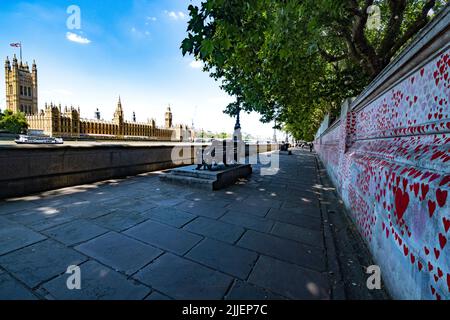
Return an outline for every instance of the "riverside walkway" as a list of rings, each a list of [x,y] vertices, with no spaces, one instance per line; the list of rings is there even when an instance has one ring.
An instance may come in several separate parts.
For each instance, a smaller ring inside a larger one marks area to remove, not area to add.
[[[224,190],[211,192],[167,184],[159,180],[157,172],[122,179],[72,187],[0,202],[0,299],[272,299],[386,299],[384,291],[367,289],[365,269],[371,262],[362,241],[346,218],[330,184],[314,154],[301,150],[295,150],[292,156],[280,155],[280,168],[275,175],[260,175],[260,166],[256,165],[250,178]],[[72,265],[79,266],[81,273],[81,290],[67,289],[68,268]]]

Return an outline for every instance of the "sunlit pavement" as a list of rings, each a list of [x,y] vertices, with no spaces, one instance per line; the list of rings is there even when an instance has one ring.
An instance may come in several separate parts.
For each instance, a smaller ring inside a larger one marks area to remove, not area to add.
[[[384,298],[384,292],[368,292],[363,264],[369,262],[343,214],[333,189],[322,184],[326,180],[314,154],[296,149],[292,156],[280,155],[280,170],[274,175],[260,175],[260,166],[255,166],[252,177],[224,190],[209,192],[159,182],[158,173],[62,189],[0,203],[0,299],[264,299],[359,299]],[[68,290],[66,269],[71,265],[79,265],[81,272],[81,290]]]

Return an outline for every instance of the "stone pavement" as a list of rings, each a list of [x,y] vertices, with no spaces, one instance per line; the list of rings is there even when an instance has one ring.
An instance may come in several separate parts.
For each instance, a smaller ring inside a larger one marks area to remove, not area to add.
[[[369,292],[365,287],[366,276],[362,264],[369,265],[370,260],[345,217],[332,189],[321,184],[326,178],[319,166],[315,155],[297,149],[292,156],[280,155],[280,169],[276,175],[260,176],[260,166],[255,166],[252,177],[222,191],[208,192],[159,182],[158,173],[151,173],[129,178],[67,188],[22,198],[0,202],[0,299],[264,299],[360,299],[385,298],[383,294]],[[81,272],[81,290],[67,290],[66,282],[70,275],[65,272],[70,265],[79,265]]]

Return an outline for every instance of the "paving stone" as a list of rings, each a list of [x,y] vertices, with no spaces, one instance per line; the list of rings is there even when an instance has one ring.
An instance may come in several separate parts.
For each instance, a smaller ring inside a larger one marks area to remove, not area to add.
[[[126,231],[125,234],[129,236],[160,248],[174,252],[178,254],[183,255],[202,239],[202,237],[183,230],[178,229],[156,222],[150,220],[141,224]]]
[[[323,235],[321,232],[310,229],[299,227],[295,225],[283,223],[284,222],[276,222],[273,228],[270,233],[280,237],[300,242],[301,243],[320,248],[324,248],[323,239]]]
[[[146,267],[137,273],[134,277],[140,281],[165,294],[178,300],[185,299],[207,299],[214,300],[221,299],[225,294],[232,281],[231,277],[175,255],[167,253],[162,256]]]
[[[175,206],[185,201],[185,200],[186,199],[178,197],[180,198],[163,197],[165,198],[156,201],[154,200],[158,206],[165,206],[170,207]]]
[[[114,232],[109,233],[101,236],[75,247],[76,250],[99,261],[115,270],[123,272],[130,275],[132,274],[149,263],[157,257],[162,254],[162,251],[151,246]]]
[[[246,214],[250,214],[255,215],[261,217],[265,217],[269,211],[271,207],[262,206],[248,205],[244,199],[242,203],[235,203],[228,207],[229,211],[234,211],[245,212]]]
[[[158,206],[155,202],[149,201],[135,200],[112,206],[115,208],[122,209],[126,210],[140,213],[144,213]],[[108,202],[105,202],[104,205],[109,206],[110,206]]]
[[[292,224],[305,228],[309,228],[314,230],[321,231],[321,221],[319,217],[313,217],[296,212],[285,210],[271,209],[266,217],[275,220],[287,223]]]
[[[22,201],[19,200],[15,201],[0,201],[0,215],[10,214],[12,213],[30,209],[38,205],[35,202],[31,201]]]
[[[242,279],[246,279],[258,256],[256,253],[219,241],[211,239],[206,239],[192,249],[186,256],[194,260],[218,270]]]
[[[300,208],[314,208],[315,210],[319,210],[320,206],[319,200],[314,196],[315,197],[307,197],[300,195],[296,195],[296,198],[294,202],[292,199],[288,199],[284,200],[282,204],[280,209],[286,210],[290,210]],[[308,214],[308,211],[305,213]]]
[[[271,195],[266,193],[263,194],[254,192],[254,193],[249,196],[241,202],[247,206],[252,206],[268,208],[280,208],[282,201],[277,199],[277,197]]]
[[[118,232],[125,230],[138,224],[148,219],[138,213],[125,210],[118,210],[93,220],[96,223],[101,226]]]
[[[233,285],[229,292],[225,298],[227,300],[286,300],[286,298],[259,287],[240,280],[236,280]]]
[[[245,229],[241,227],[235,225],[212,219],[202,217],[198,217],[198,218],[186,225],[183,229],[215,239],[231,243],[233,243],[240,238],[240,236],[244,233]]]
[[[0,273],[0,300],[37,300],[37,298],[32,292],[19,282],[7,274],[5,273]]]
[[[234,211],[230,211],[223,216],[220,220],[246,228],[255,230],[263,232],[269,232],[272,227],[274,222],[270,220],[245,213],[246,212]]]
[[[76,216],[66,213],[64,208],[60,207],[42,207],[29,210],[22,211],[4,216],[9,220],[23,224],[37,231],[41,231],[51,227],[65,223],[70,221],[76,219]]]
[[[172,300],[171,298],[156,291],[153,291],[145,300],[159,301],[166,300]]]
[[[248,281],[273,292],[292,299],[329,299],[329,285],[326,275],[313,271],[302,268],[298,266],[265,256],[261,256],[257,262],[250,276]]]
[[[297,242],[258,232],[252,230],[248,230],[237,243],[236,245],[273,257],[319,271],[323,271],[325,267],[325,259],[324,252],[318,248],[301,244]]]
[[[0,217],[0,256],[7,253],[46,239],[43,235],[37,233],[24,226],[7,220]]]
[[[45,281],[57,275],[65,272],[70,265],[78,265],[88,259],[79,253],[60,244],[52,240],[46,240],[10,253],[0,257],[0,265],[29,287],[33,288],[40,283]]]
[[[89,261],[80,265],[81,275],[81,290],[68,290],[66,282],[70,275],[64,274],[46,283],[41,286],[54,298],[60,300],[142,300],[150,292],[150,288],[129,279],[115,271],[94,261]]]
[[[65,211],[71,214],[75,215],[79,218],[90,219],[94,219],[112,212],[116,210],[116,208],[112,206],[106,207],[101,205],[96,202],[88,201],[79,201],[65,206]]]
[[[158,207],[151,210],[146,213],[146,217],[147,217],[153,220],[173,226],[179,228],[183,226],[193,220],[196,216],[191,214],[174,208],[168,207]]]
[[[238,199],[240,200],[244,198],[244,197],[229,191],[228,188],[223,190],[211,191],[205,191],[205,190],[190,192],[184,197],[186,200],[198,202],[205,201],[213,201],[217,202],[219,207],[226,207],[234,201]]]
[[[109,230],[96,225],[91,222],[84,220],[75,220],[75,221],[52,228],[43,231],[43,233],[69,246],[86,241],[108,232]]]
[[[217,219],[226,213],[227,209],[215,204],[215,201],[186,201],[176,207],[179,209],[188,212],[195,215],[202,216],[210,218]]]

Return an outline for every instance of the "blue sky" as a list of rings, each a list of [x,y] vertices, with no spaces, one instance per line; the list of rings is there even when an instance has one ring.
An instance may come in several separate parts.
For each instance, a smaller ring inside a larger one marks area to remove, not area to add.
[[[174,122],[191,124],[193,117],[195,127],[207,130],[232,132],[234,120],[222,113],[223,108],[233,99],[219,89],[219,84],[201,70],[201,65],[190,57],[183,57],[179,48],[182,40],[185,36],[188,17],[187,5],[199,1],[179,0],[99,0],[3,1],[0,13],[0,54],[2,58],[18,53],[18,49],[10,47],[10,43],[22,41],[23,45],[23,58],[30,63],[35,59],[38,66],[39,90],[39,107],[43,108],[45,101],[80,106],[83,118],[92,118],[96,107],[100,109],[102,117],[106,120],[111,120],[119,95],[121,96],[126,118],[131,119],[134,110],[139,121],[145,121],[152,116],[161,125],[166,107],[171,104],[174,115]],[[258,114],[242,115],[243,131],[264,137],[272,137],[271,124],[260,124]],[[77,5],[81,11],[81,29],[69,30],[66,23],[69,16],[66,9],[71,5]],[[5,97],[3,93],[0,97],[0,108],[4,109]],[[5,92],[3,79],[0,83],[1,93]]]

